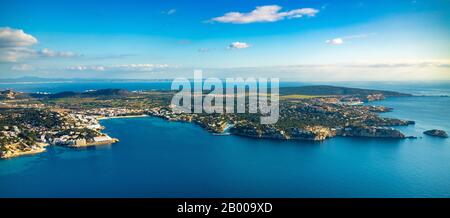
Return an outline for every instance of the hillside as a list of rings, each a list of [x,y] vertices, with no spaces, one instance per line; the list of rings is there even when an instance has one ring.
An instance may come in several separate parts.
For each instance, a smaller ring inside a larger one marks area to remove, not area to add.
[[[352,88],[344,87],[333,86],[323,85],[316,85],[312,86],[288,87],[280,87],[280,95],[310,95],[314,96],[327,95],[353,95],[364,96],[376,94],[381,94],[387,97],[398,96],[411,96],[410,94],[400,93],[399,92],[387,91],[367,89]]]
[[[80,98],[99,97],[127,97],[132,95],[133,93],[127,90],[123,89],[99,89],[101,90],[97,90],[84,92],[78,93],[80,92],[70,92],[72,91],[61,92],[53,94],[31,94],[31,96],[38,98],[47,98],[51,99],[62,98],[72,98],[76,97]]]

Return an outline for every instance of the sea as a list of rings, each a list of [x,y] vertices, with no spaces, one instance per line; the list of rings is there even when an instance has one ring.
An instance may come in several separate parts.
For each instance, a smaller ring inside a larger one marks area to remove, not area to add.
[[[138,197],[160,197],[164,198],[179,197],[294,197],[332,197],[414,197],[450,197],[450,139],[431,137],[421,133],[426,130],[435,128],[450,132],[450,82],[404,82],[400,83],[372,82],[343,82],[326,84],[352,87],[398,91],[413,94],[413,97],[398,97],[369,103],[390,107],[395,110],[380,115],[417,121],[415,125],[397,128],[410,137],[416,135],[417,139],[384,139],[337,137],[321,142],[268,140],[247,138],[233,135],[213,135],[196,125],[188,123],[170,122],[154,117],[123,118],[102,120],[101,124],[107,128],[103,131],[121,141],[115,144],[77,149],[49,145],[45,153],[0,160],[0,197]],[[40,92],[81,91],[106,88],[123,88],[132,91],[170,88],[170,82],[114,82],[1,83],[0,88],[26,92]],[[281,82],[280,86],[312,85],[316,83]]]

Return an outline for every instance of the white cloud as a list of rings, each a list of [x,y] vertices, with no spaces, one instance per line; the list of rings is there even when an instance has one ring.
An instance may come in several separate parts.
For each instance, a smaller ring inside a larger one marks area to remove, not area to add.
[[[231,12],[227,13],[223,16],[212,18],[211,21],[216,22],[226,23],[243,24],[259,22],[275,22],[286,18],[291,19],[296,18],[300,18],[306,16],[310,17],[313,16],[319,12],[318,10],[311,8],[305,8],[297,9],[289,11],[281,12],[282,7],[275,5],[268,5],[264,6],[259,6],[255,9],[249,13]]]
[[[27,59],[32,58],[58,57],[72,57],[79,56],[72,52],[58,51],[54,51],[46,48],[39,51],[31,48],[31,46],[37,43],[39,41],[34,37],[26,33],[20,29],[13,29],[8,27],[0,28],[0,62],[16,62]]]
[[[147,71],[151,71],[155,69],[164,69],[169,67],[169,65],[167,64],[122,64],[120,65],[105,66],[99,65],[86,66],[84,65],[76,66],[72,66],[66,67],[66,70],[73,71],[141,71],[145,72]]]
[[[35,55],[35,51],[26,47],[11,47],[9,48],[0,48],[0,62],[16,62],[20,60],[32,57]]]
[[[177,9],[176,9],[172,8],[174,9],[170,9],[167,11],[162,11],[163,14],[170,15],[175,14],[177,11]]]
[[[105,71],[105,67],[103,66],[69,66],[71,67],[67,67],[66,70],[75,71]]]
[[[55,51],[45,48],[37,52],[38,57],[39,56],[48,57],[73,57],[78,56],[78,55],[72,52],[60,51]]]
[[[44,49],[37,51],[33,49],[26,47],[13,47],[9,48],[0,48],[0,62],[17,62],[28,59],[35,58],[53,58],[57,57],[66,58],[80,56],[72,52],[56,51],[55,51],[47,49]]]
[[[31,65],[27,64],[22,64],[18,65],[15,65],[10,68],[14,71],[28,71],[33,69],[33,67]]]
[[[0,28],[0,48],[15,47],[21,47],[30,46],[37,43],[38,42],[36,38],[31,35],[24,33],[24,31],[19,29],[14,29],[7,27],[2,27],[4,28]]]
[[[351,35],[342,37],[342,38],[347,39],[356,39],[365,38],[375,34],[377,33],[365,33],[363,34]]]
[[[250,45],[244,42],[235,42],[231,43],[228,47],[228,49],[242,49],[249,48],[250,46]]]
[[[109,68],[125,71],[150,71],[154,69],[160,69],[167,68],[170,66],[167,64],[124,64],[120,65],[115,65]]]
[[[355,39],[365,38],[370,36],[371,35],[376,34],[374,33],[364,33],[366,34],[350,35],[342,37],[340,37],[324,41],[328,44],[335,45],[340,45],[344,43],[344,41],[347,41]]]
[[[344,40],[341,38],[333,38],[335,39],[327,40],[326,41],[327,44],[336,45],[340,45],[344,43]]]
[[[221,78],[241,76],[250,77],[277,77],[281,80],[292,81],[391,81],[420,80],[424,81],[429,80],[448,80],[449,75],[450,60],[406,60],[395,62],[365,62],[331,63],[317,64],[269,66],[259,67],[223,68],[214,68],[203,71],[205,75],[207,72],[209,77],[217,77]]]

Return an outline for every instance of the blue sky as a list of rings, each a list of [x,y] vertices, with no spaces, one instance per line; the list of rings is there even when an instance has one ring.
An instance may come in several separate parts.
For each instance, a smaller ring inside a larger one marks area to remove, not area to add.
[[[194,69],[203,69],[207,76],[248,76],[279,77],[286,80],[306,80],[310,81],[335,80],[450,80],[450,0],[351,1],[293,0],[268,1],[264,0],[240,0],[191,1],[185,0],[145,1],[40,1],[2,0],[0,10],[0,78],[9,78],[27,76],[70,78],[131,78],[143,79],[189,77]]]

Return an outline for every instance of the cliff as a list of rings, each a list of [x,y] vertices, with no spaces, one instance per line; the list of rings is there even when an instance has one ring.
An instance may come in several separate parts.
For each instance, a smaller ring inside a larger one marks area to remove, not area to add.
[[[342,136],[361,137],[365,137],[384,138],[406,138],[406,136],[398,130],[395,129],[390,127],[384,127],[364,126],[351,126],[353,127],[349,127],[339,130],[338,135]]]

